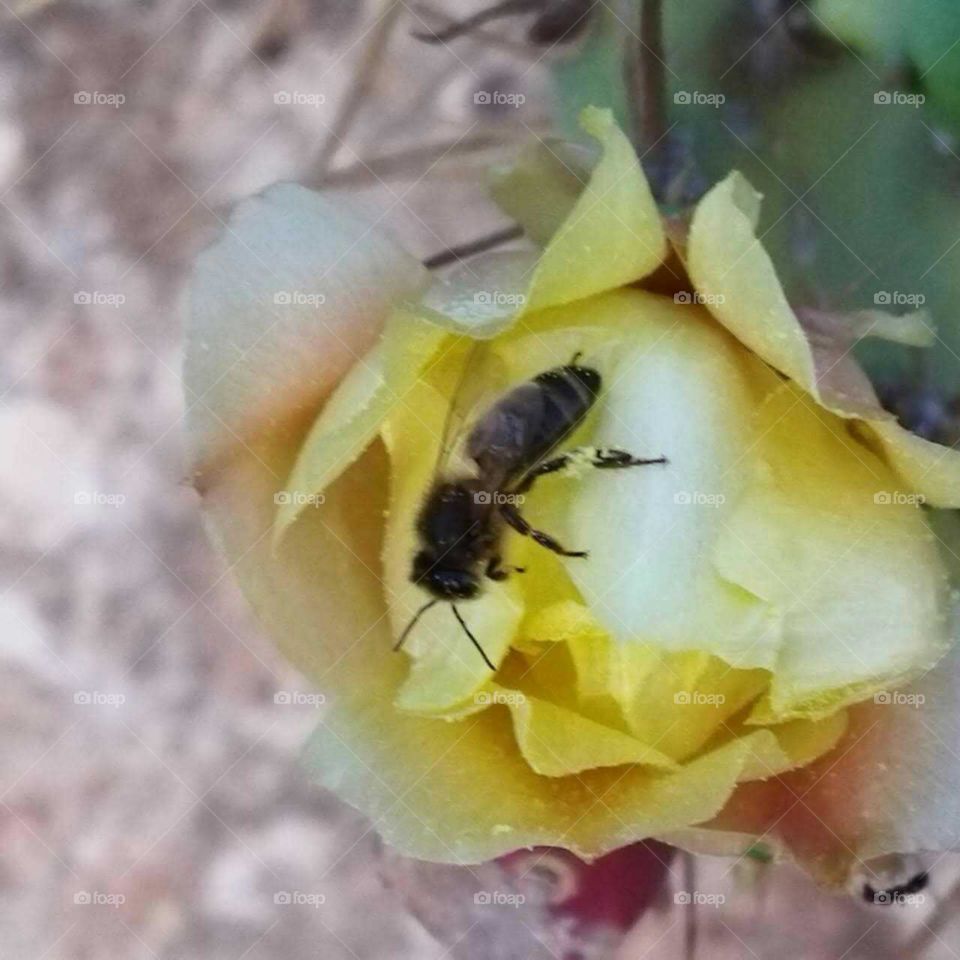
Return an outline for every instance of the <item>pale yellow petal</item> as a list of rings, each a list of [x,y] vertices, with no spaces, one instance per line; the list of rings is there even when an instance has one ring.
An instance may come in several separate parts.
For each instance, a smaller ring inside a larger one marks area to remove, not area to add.
[[[190,317],[186,331],[185,383],[191,460],[195,471],[211,467],[256,436],[275,430],[285,421],[313,413],[342,375],[371,347],[395,299],[417,294],[428,278],[422,266],[341,201],[291,184],[280,184],[238,205],[221,237],[198,258],[190,289]]]
[[[609,112],[590,108],[584,112],[581,122],[585,130],[601,143],[603,153],[585,188],[565,220],[550,240],[534,273],[526,306],[531,311],[571,302],[639,280],[658,266],[666,254],[666,241],[658,211],[634,149]]]
[[[844,422],[824,411],[794,385],[784,384],[762,407],[757,428],[761,462],[720,539],[715,559],[722,574],[784,611],[784,641],[773,674],[767,711],[755,719],[822,716],[869,694],[870,690],[932,666],[949,644],[946,616],[946,582],[933,535],[916,503],[900,502],[890,495],[899,481],[885,464],[848,434]]]
[[[504,691],[506,702],[512,715],[517,743],[522,755],[536,773],[551,777],[560,777],[596,768],[635,764],[647,765],[665,769],[675,769],[678,765],[666,755],[627,733],[591,720],[579,713],[542,699],[523,695],[510,696]]]
[[[369,352],[357,359],[353,367],[342,380],[313,425],[298,455],[281,497],[282,502],[277,512],[274,539],[276,544],[304,510],[310,509],[329,484],[356,460],[377,434],[392,410],[411,403],[411,394],[421,373],[447,336],[443,330],[404,312],[397,312],[389,320],[380,339]]]

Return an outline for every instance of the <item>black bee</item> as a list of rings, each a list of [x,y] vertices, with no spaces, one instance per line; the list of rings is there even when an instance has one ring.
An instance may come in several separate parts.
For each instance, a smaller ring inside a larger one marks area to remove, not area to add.
[[[547,458],[582,422],[598,397],[603,382],[598,370],[578,364],[578,353],[569,364],[546,371],[506,393],[478,419],[465,438],[464,454],[476,467],[471,475],[441,477],[434,483],[418,515],[417,530],[421,546],[413,560],[411,580],[432,595],[404,630],[394,649],[398,651],[423,613],[440,601],[449,601],[456,618],[491,670],[495,668],[459,613],[455,601],[472,599],[481,592],[482,577],[501,582],[510,574],[501,564],[500,541],[507,526],[563,557],[586,558],[586,551],[568,550],[552,536],[531,526],[517,506],[539,477],[562,470],[575,460],[573,452]],[[666,458],[640,459],[620,449],[590,449],[589,462],[600,470],[666,463]]]

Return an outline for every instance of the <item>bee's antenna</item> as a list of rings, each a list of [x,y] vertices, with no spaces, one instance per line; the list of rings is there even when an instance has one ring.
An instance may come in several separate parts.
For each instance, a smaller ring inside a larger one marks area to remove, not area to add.
[[[575,366],[583,354],[583,350],[577,350],[574,354],[569,363],[570,366]]]
[[[410,633],[423,614],[437,603],[440,599],[436,598],[429,601],[418,610],[402,633],[400,637],[393,647],[394,652],[399,651]]]
[[[496,672],[496,668],[484,651],[477,639],[471,632],[460,614],[455,604],[451,603],[451,607],[458,621],[465,632],[476,648],[491,671]]]

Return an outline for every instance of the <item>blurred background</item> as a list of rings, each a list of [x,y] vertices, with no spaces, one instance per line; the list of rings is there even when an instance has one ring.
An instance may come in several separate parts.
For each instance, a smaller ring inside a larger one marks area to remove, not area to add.
[[[490,4],[380,0],[96,0],[17,4],[0,0],[0,452],[0,709],[4,729],[0,791],[0,942],[10,958],[274,960],[469,956],[470,910],[439,917],[428,902],[437,876],[383,854],[363,818],[308,783],[298,763],[299,748],[322,714],[322,698],[277,657],[208,545],[182,464],[180,342],[184,284],[194,256],[217,234],[232,203],[279,179],[354,193],[422,258],[510,226],[484,197],[485,167],[535,136],[572,133],[579,104],[608,103],[629,123],[636,92],[621,67],[632,43],[645,47],[631,3],[567,4],[563,29],[550,35],[535,3],[508,5],[519,12],[438,44],[418,39]],[[926,305],[939,343],[926,359],[905,348],[867,349],[865,359],[901,417],[936,439],[955,440],[959,329],[953,312],[960,255],[960,160],[953,131],[960,27],[944,16],[917,40],[908,4],[877,4],[873,21],[837,3],[665,2],[669,153],[663,195],[678,205],[735,165],[768,194],[763,231],[797,299],[814,306]],[[790,869],[666,859],[653,871],[663,884],[619,955],[656,958],[685,955],[695,921],[702,955],[741,957],[811,957],[960,956],[949,900],[958,869],[950,856],[938,860],[921,906],[886,910],[819,893]],[[724,902],[678,911],[671,891],[689,889],[691,868]]]

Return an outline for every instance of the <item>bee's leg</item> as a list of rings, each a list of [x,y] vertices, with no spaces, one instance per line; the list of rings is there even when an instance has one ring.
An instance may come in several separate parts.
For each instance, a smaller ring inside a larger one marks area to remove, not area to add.
[[[664,464],[668,462],[666,456],[648,459],[635,457],[627,451],[613,448],[597,448],[594,452],[592,464],[599,469],[612,469],[655,464]]]
[[[519,494],[527,493],[539,477],[565,469],[575,461],[588,456],[590,464],[599,469],[616,469],[636,466],[667,463],[667,458],[663,456],[651,459],[638,458],[626,451],[614,448],[587,448],[568,452],[540,464],[528,474],[520,484],[509,492]]]
[[[508,579],[509,573],[501,565],[502,558],[497,554],[489,559],[485,572],[485,575],[490,579],[496,581],[502,581]],[[511,566],[510,568],[513,572],[520,573],[525,573],[525,568],[517,566]]]
[[[523,494],[529,491],[539,477],[562,470],[572,462],[573,456],[570,452],[541,463],[528,474],[520,484],[509,491],[514,494]]]
[[[538,544],[560,555],[568,557],[587,557],[588,553],[584,551],[568,551],[555,539],[548,534],[533,528],[522,516],[513,504],[500,504],[499,509],[505,521],[515,530],[522,535],[529,536]]]

